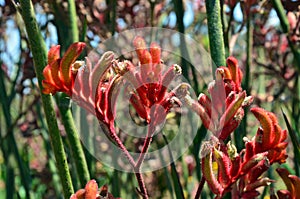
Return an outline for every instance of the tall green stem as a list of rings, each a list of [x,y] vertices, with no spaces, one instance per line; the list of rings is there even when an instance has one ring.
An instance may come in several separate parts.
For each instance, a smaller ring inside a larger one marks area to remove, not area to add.
[[[59,174],[60,177],[65,198],[69,198],[72,193],[74,193],[73,187],[66,157],[65,152],[60,133],[58,128],[55,111],[54,111],[52,99],[50,95],[45,95],[41,93],[42,101],[50,136],[52,148],[54,153]],[[38,79],[39,87],[42,88],[43,70],[47,63],[47,52],[45,43],[43,39],[37,23],[34,11],[33,6],[30,0],[20,0],[20,12],[24,21],[28,37],[33,58],[36,75]]]
[[[76,171],[80,182],[81,186],[84,187],[86,183],[90,180],[90,176],[85,156],[80,140],[79,135],[76,129],[74,121],[70,107],[70,101],[67,97],[66,95],[62,94],[58,102],[58,104],[60,112],[63,125],[64,125],[68,140],[70,145],[71,151],[72,156],[75,162]]]
[[[213,72],[215,71],[217,67],[221,66],[225,66],[226,61],[225,56],[225,51],[223,35],[220,6],[220,0],[207,0],[206,3],[207,20],[208,26],[209,39],[210,47],[210,51],[214,64],[212,64],[213,66]]]
[[[249,16],[247,20],[247,30],[246,39],[247,47],[246,51],[247,55],[246,62],[245,79],[243,88],[246,90],[249,95],[250,95],[250,68],[252,63],[252,59],[253,43],[253,28],[251,22],[251,16]]]
[[[79,41],[79,33],[77,25],[77,21],[76,8],[75,1],[73,0],[68,0],[68,12],[70,23],[69,36],[71,43]]]
[[[63,93],[58,99],[57,97],[57,102],[61,116],[62,122],[65,128],[70,146],[72,156],[74,160],[75,164],[76,171],[82,188],[86,183],[90,180],[90,176],[86,160],[77,129],[76,129],[70,106],[70,101],[68,97]],[[79,33],[77,25],[77,21],[76,8],[74,0],[68,0],[68,12],[65,20],[66,24],[62,23],[61,21],[57,23],[59,31],[58,32],[62,47],[62,49],[67,49],[69,45],[79,40]],[[53,5],[56,10],[58,5],[53,1]],[[56,13],[54,17],[59,17],[60,13]],[[65,31],[65,25],[70,28]],[[56,19],[57,22],[60,19]],[[61,34],[66,33],[68,34]]]

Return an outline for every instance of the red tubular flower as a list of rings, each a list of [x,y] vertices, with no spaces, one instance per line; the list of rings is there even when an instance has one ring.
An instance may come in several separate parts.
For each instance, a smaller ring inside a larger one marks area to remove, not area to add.
[[[245,138],[246,143],[246,148],[238,154],[234,145],[229,142],[226,146],[223,141],[237,128],[244,115],[244,107],[249,105],[252,101],[252,97],[247,97],[246,92],[241,89],[242,74],[237,65],[237,60],[232,57],[227,59],[227,67],[221,67],[216,70],[216,79],[209,87],[210,98],[204,94],[200,94],[197,102],[188,96],[185,97],[186,104],[194,110],[200,117],[205,127],[218,137],[212,137],[212,141],[204,143],[201,150],[202,158],[202,169],[203,175],[213,193],[217,194],[216,198],[222,198],[226,192],[231,191],[233,195],[239,198],[252,198],[259,195],[257,188],[263,186],[267,186],[274,181],[265,177],[261,177],[264,172],[268,170],[273,163],[284,163],[286,158],[287,134],[286,130],[282,130],[278,123],[276,116],[272,113],[260,108],[252,108],[251,111],[262,125],[258,128],[256,136],[250,141]],[[212,165],[217,165],[214,170]]]
[[[251,109],[251,111],[259,121],[261,124],[262,128],[261,128],[256,135],[256,139],[252,140],[253,144],[255,153],[259,153],[261,152],[268,151],[268,158],[271,164],[275,162],[282,163],[284,163],[286,158],[287,158],[286,152],[286,148],[288,143],[284,141],[287,137],[287,132],[286,130],[282,130],[279,125],[276,117],[273,113],[266,111],[265,110],[261,108],[256,107]]]
[[[191,99],[186,99],[187,103],[200,117],[202,121],[204,126],[220,139],[224,140],[237,128],[241,121],[244,116],[244,107],[250,105],[252,101],[252,97],[247,97],[246,92],[242,90],[241,85],[242,77],[242,73],[238,65],[238,61],[232,57],[228,57],[226,62],[228,67],[221,67],[216,70],[216,80],[210,84],[208,90],[211,96],[211,98],[202,93],[200,94],[198,99],[198,103]]]
[[[298,199],[300,198],[299,192],[300,188],[300,179],[298,176],[292,175],[288,172],[288,170],[281,168],[279,168],[275,170],[277,171],[277,172],[283,180],[287,188],[287,190],[281,190],[277,191],[277,194],[278,198],[281,199],[285,198]],[[276,196],[272,196],[275,198],[277,198]]]
[[[83,64],[80,62],[76,62],[77,57],[78,58],[85,46],[85,43],[79,42],[71,45],[65,53],[61,59],[60,56],[60,46],[58,45],[51,48],[48,53],[48,65],[44,69],[43,74],[45,78],[42,82],[43,88],[43,93],[46,94],[53,94],[53,95],[57,92],[64,92],[71,96],[75,78],[76,78],[78,68]]]

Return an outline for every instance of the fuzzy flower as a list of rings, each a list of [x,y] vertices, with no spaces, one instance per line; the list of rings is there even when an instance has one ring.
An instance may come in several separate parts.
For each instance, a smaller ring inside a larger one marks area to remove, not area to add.
[[[181,74],[181,67],[175,64],[170,66],[164,73],[162,69],[163,66],[161,62],[161,50],[157,43],[151,43],[149,51],[144,40],[142,37],[136,37],[133,42],[139,61],[139,66],[135,66],[132,62],[126,60],[124,61],[113,60],[110,67],[103,73],[96,90],[95,106],[96,115],[100,122],[106,124],[109,128],[113,126],[115,115],[116,103],[116,99],[121,86],[126,86],[126,94],[131,104],[140,118],[144,119],[146,123],[151,125],[153,127],[161,123],[166,117],[166,115],[173,106],[180,103],[178,100],[187,94],[189,87],[187,84],[182,84],[171,91],[167,89],[172,80]]]
[[[205,127],[209,130],[214,133],[210,141],[204,143],[201,150],[202,172],[205,179],[212,192],[216,194],[216,198],[222,198],[228,192],[239,198],[256,198],[259,194],[257,188],[268,185],[274,181],[266,177],[261,177],[264,172],[268,170],[273,163],[284,163],[287,157],[286,152],[287,142],[285,142],[287,135],[287,131],[281,129],[278,123],[277,117],[272,113],[257,107],[250,109],[262,126],[258,128],[257,133],[253,139],[249,140],[245,137],[245,148],[239,154],[234,145],[229,142],[225,146],[224,141],[238,126],[244,114],[243,107],[247,105],[252,101],[252,97],[246,97],[245,91],[242,91],[241,85],[242,75],[240,70],[237,66],[237,61],[231,57],[227,59],[227,67],[221,67],[216,70],[216,79],[209,87],[209,91],[211,98],[203,94],[199,95],[198,103],[190,99],[186,100],[194,110],[200,117]]]
[[[227,67],[221,67],[216,70],[216,80],[209,84],[208,90],[210,97],[201,92],[198,98],[198,102],[188,96],[185,99],[187,105],[197,113],[200,117],[203,123],[203,125],[217,137],[222,140],[224,140],[237,128],[244,116],[244,107],[250,105],[253,99],[251,96],[247,97],[246,92],[242,90],[241,86],[242,76],[242,72],[238,66],[238,61],[232,57],[228,57],[227,60]]]
[[[300,197],[299,193],[300,189],[300,179],[298,176],[292,175],[290,174],[288,170],[281,168],[276,169],[277,172],[280,176],[284,182],[287,188],[287,190],[281,190],[277,191],[277,197],[274,192],[271,196],[271,199],[277,199],[277,198],[281,199],[288,198],[295,199],[299,199]]]
[[[72,89],[74,85],[74,81],[76,77],[78,69],[82,66],[82,62],[77,62],[76,59],[78,58],[85,46],[85,43],[78,42],[71,45],[65,53],[61,59],[60,56],[60,46],[58,45],[51,48],[48,53],[48,65],[43,69],[43,74],[45,78],[42,82],[43,88],[43,93],[46,94],[53,94],[53,95],[57,92],[63,92],[71,96],[72,94]]]

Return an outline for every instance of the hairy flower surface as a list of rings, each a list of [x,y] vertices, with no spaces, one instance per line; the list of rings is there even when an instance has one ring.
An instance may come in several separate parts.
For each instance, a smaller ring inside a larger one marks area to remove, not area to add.
[[[210,97],[202,93],[199,95],[198,102],[190,98],[186,97],[186,102],[200,117],[202,121],[204,126],[209,130],[217,137],[222,140],[224,140],[237,128],[241,121],[244,116],[244,107],[249,105],[252,101],[252,96],[247,97],[246,92],[242,90],[241,86],[242,76],[242,72],[238,66],[238,61],[232,57],[227,58],[227,67],[221,67],[216,70],[216,80],[210,83],[208,90]]]
[[[72,90],[74,85],[74,81],[76,77],[78,68],[81,67],[81,62],[76,62],[77,57],[78,58],[85,46],[85,43],[78,42],[71,45],[65,53],[61,59],[60,56],[60,46],[58,45],[51,48],[48,53],[48,65],[43,69],[43,74],[45,78],[42,82],[43,88],[43,93],[46,94],[53,94],[53,95],[57,92],[63,92],[69,95],[72,95]]]
[[[277,196],[273,193],[271,196],[272,199],[278,199],[276,198],[282,199],[286,198],[293,199],[300,199],[300,179],[298,176],[292,175],[291,175],[287,169],[279,168],[275,170],[277,171],[277,172],[280,176],[284,182],[287,188],[287,190],[281,190],[277,191]]]
[[[226,192],[230,192],[238,198],[254,198],[259,195],[257,188],[268,185],[274,181],[266,177],[261,177],[264,172],[268,170],[273,163],[284,163],[287,157],[286,152],[287,142],[285,142],[287,135],[287,131],[281,129],[274,114],[258,107],[251,108],[251,111],[260,123],[262,127],[259,127],[254,138],[249,140],[245,137],[246,147],[239,154],[234,145],[229,141],[227,145],[223,144],[228,137],[239,125],[244,115],[243,108],[252,102],[252,97],[246,97],[246,92],[241,89],[242,73],[238,67],[236,58],[230,57],[227,60],[227,67],[221,67],[216,70],[216,79],[209,87],[210,98],[204,94],[200,94],[198,102],[186,98],[191,107],[200,117],[205,127],[213,133],[211,141],[205,142],[201,148],[202,168],[203,175],[209,186],[212,192],[216,194],[216,198],[222,198]]]

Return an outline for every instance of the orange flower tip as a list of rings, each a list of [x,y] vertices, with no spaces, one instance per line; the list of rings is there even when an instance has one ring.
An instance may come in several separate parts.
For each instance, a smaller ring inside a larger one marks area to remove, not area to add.
[[[253,107],[255,108],[251,108],[250,110],[254,115],[260,123],[263,129],[264,133],[266,133],[266,136],[270,136],[270,135],[274,130],[274,126],[270,117],[269,116],[267,111],[263,109],[258,107]]]
[[[55,45],[57,46],[52,46],[49,51],[48,54],[48,64],[50,64],[54,61],[60,58],[60,45]]]
[[[227,66],[230,67],[238,67],[238,61],[235,57],[231,56],[229,56],[226,61]]]
[[[85,188],[86,190],[88,189],[91,190],[89,189],[96,190],[98,189],[98,186],[96,180],[93,179],[91,180],[86,184]]]
[[[150,51],[153,61],[152,59],[153,63],[160,63],[161,49],[159,45],[157,43],[153,42],[150,46]]]
[[[135,37],[135,38],[133,42],[133,46],[134,44],[135,49],[146,49],[146,45],[145,41],[142,37],[139,36]]]

